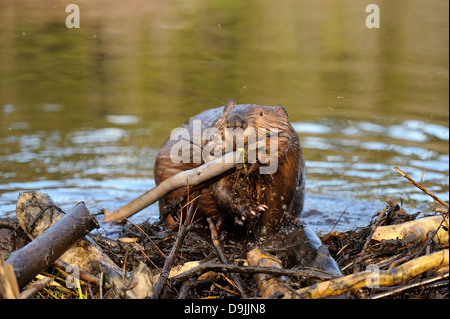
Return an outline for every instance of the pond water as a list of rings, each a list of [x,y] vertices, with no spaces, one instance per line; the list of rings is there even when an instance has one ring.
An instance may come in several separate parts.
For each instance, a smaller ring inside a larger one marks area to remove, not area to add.
[[[13,216],[19,191],[38,190],[47,193],[66,211],[82,200],[93,214],[103,208],[113,211],[154,186],[154,160],[159,148],[172,130],[190,117],[208,108],[222,105],[232,96],[239,103],[285,106],[302,143],[308,171],[307,194],[303,219],[317,231],[329,231],[345,211],[337,226],[338,231],[366,224],[370,217],[385,206],[385,195],[404,205],[407,211],[429,213],[436,203],[396,172],[393,167],[397,166],[417,181],[421,181],[428,190],[444,200],[449,199],[449,2],[440,0],[382,1],[237,1],[143,1],[72,1],[79,6],[80,28],[66,28],[66,0],[43,1],[1,0],[0,5],[0,217]],[[366,28],[366,5],[376,3],[380,11],[380,28]],[[135,221],[158,218],[158,205],[153,205],[131,218]]]

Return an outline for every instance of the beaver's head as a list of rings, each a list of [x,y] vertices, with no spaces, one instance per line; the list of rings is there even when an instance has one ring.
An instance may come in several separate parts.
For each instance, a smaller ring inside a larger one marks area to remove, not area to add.
[[[266,106],[251,104],[245,104],[237,105],[234,99],[230,99],[224,107],[223,114],[216,127],[220,129],[229,128],[235,129],[240,128],[245,131],[247,128],[251,128],[255,130],[262,128],[267,130],[276,129],[280,131],[284,130],[290,125],[288,120],[289,118],[288,114],[285,108],[279,104],[276,106]]]
[[[288,120],[289,116],[285,108],[281,105],[273,106],[266,106],[251,104],[245,104],[237,105],[234,99],[230,99],[225,106],[222,114],[215,124],[216,133],[213,142],[209,143],[209,146],[217,150],[217,146],[223,152],[233,151],[239,148],[248,148],[248,159],[250,163],[252,159],[251,144],[255,148],[255,142],[258,141],[258,151],[253,152],[253,160],[257,160],[260,164],[267,164],[271,161],[274,162],[282,159],[285,155],[293,138],[298,138]],[[261,147],[266,147],[261,153]]]

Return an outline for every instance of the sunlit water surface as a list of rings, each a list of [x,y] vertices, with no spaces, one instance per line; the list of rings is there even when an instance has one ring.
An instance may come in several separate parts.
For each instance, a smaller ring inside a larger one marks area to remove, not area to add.
[[[448,128],[437,125],[432,126],[418,121],[406,121],[394,124],[345,121],[328,120],[306,123],[294,122],[293,126],[298,131],[306,158],[308,177],[304,219],[318,230],[327,229],[334,224],[342,213],[346,211],[336,229],[345,229],[366,223],[375,212],[381,210],[385,204],[384,197],[388,196],[395,201],[404,203],[405,208],[412,213],[418,211],[428,212],[434,205],[433,201],[397,173],[392,167],[398,166],[419,182],[424,171],[423,184],[438,197],[446,199],[448,195],[448,172],[449,156],[427,148],[429,142],[435,140],[448,140]],[[133,140],[145,139],[149,131],[142,129],[129,129],[118,127],[111,127],[94,130],[73,132],[63,138],[59,132],[38,132],[33,134],[15,135],[0,139],[3,149],[15,150],[1,155],[3,182],[1,186],[0,207],[4,216],[13,216],[19,191],[27,190],[39,190],[47,193],[67,211],[79,201],[84,201],[94,214],[102,209],[115,210],[154,186],[153,165],[157,152],[156,148],[133,145]],[[156,203],[132,218],[136,221],[155,220],[158,215],[158,208]],[[35,176],[31,181],[27,176]]]
[[[228,98],[234,97],[238,103],[281,104],[288,110],[291,122],[299,135],[306,160],[308,175],[304,220],[316,230],[325,232],[331,229],[342,215],[335,229],[343,230],[365,225],[374,213],[383,209],[386,196],[403,205],[411,213],[429,213],[435,206],[434,201],[393,170],[397,166],[444,201],[449,199],[448,25],[448,1],[410,1],[406,2],[378,1],[382,16],[380,29],[366,29],[366,4],[353,1],[286,1],[285,5],[269,1],[190,1],[184,4],[167,1],[95,1],[79,1],[82,25],[79,29],[66,29],[65,1],[35,1],[0,1],[0,217],[13,216],[19,191],[38,190],[47,193],[66,211],[82,200],[93,214],[103,209],[115,210],[154,186],[154,161],[159,148],[173,129],[204,109],[223,105]],[[131,218],[135,221],[158,219],[158,206],[154,204]]]

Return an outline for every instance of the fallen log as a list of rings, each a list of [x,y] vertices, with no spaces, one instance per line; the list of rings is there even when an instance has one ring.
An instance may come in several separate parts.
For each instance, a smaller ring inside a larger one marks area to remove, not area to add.
[[[420,274],[439,267],[448,266],[449,260],[449,250],[447,249],[414,259],[390,270],[381,270],[377,272],[370,270],[360,272],[343,277],[323,282],[285,294],[284,298],[289,299],[302,298],[317,299],[340,295],[346,292],[366,287],[389,286],[399,285],[408,281],[414,277]]]
[[[70,212],[55,223],[40,235],[39,238],[32,241],[24,247],[12,253],[6,262],[13,266],[19,287],[22,288],[38,274],[49,266],[77,241],[94,229],[99,227],[98,223],[92,215],[88,211],[83,202],[79,202]]]
[[[90,274],[95,277],[99,278],[103,275],[104,281],[115,288],[116,292],[120,295],[130,298],[143,298],[148,297],[151,293],[153,284],[150,280],[148,275],[149,271],[144,264],[140,265],[130,273],[125,272],[112,261],[102,250],[97,244],[85,236],[79,240],[62,255],[58,259],[71,267],[63,269],[74,277],[80,275],[84,272]],[[20,193],[17,204],[16,213],[20,224],[31,239],[35,238],[64,216],[64,212],[57,206],[47,194],[43,193],[30,191]]]

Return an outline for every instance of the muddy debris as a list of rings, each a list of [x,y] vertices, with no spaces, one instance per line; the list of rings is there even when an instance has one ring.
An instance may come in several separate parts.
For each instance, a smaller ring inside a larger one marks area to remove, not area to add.
[[[6,298],[12,296],[19,298],[28,289],[27,298],[88,298],[92,299],[115,298],[215,299],[266,298],[348,298],[363,299],[398,298],[445,299],[449,297],[448,286],[448,209],[440,209],[433,216],[418,218],[418,213],[410,214],[399,205],[386,198],[386,205],[382,212],[376,212],[367,226],[344,232],[333,231],[319,236],[296,218],[286,219],[278,233],[269,241],[263,244],[229,236],[224,232],[207,238],[208,227],[195,224],[185,228],[186,232],[178,250],[173,249],[180,238],[178,232],[165,229],[160,221],[135,224],[129,221],[122,226],[122,230],[116,238],[106,238],[96,231],[82,239],[97,248],[104,261],[99,269],[99,260],[80,261],[79,286],[69,279],[75,274],[66,270],[69,264],[59,260],[52,264],[41,274],[44,278],[35,277],[17,296],[18,289],[12,289],[16,293],[8,293],[7,288],[15,285],[8,262],[0,264],[0,295]],[[424,222],[432,219],[439,219],[438,224],[424,230],[425,236],[414,233],[417,237],[407,234],[405,238],[373,239],[378,229],[395,225],[407,225]],[[4,219],[0,224],[0,242],[7,244],[9,236],[14,244],[20,236],[24,247],[29,241],[30,229],[23,231],[18,221]],[[7,245],[2,244],[2,255],[5,260],[11,252]],[[105,271],[108,263],[114,266],[114,276]],[[78,251],[75,258],[86,258]],[[160,290],[155,297],[155,290],[159,282]],[[36,233],[33,240],[40,240]],[[71,259],[71,263],[76,264],[76,259]],[[39,215],[41,220],[49,218]],[[79,243],[73,246],[81,249]]]

